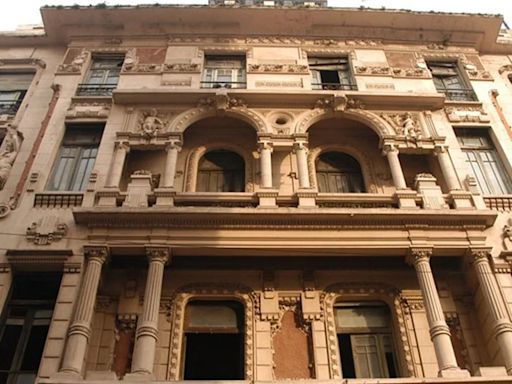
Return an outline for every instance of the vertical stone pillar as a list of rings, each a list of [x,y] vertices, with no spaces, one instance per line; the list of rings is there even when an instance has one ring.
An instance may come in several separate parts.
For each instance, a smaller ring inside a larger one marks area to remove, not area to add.
[[[299,188],[304,189],[310,189],[310,183],[308,166],[307,157],[308,149],[305,141],[299,141],[294,143],[294,152],[296,156],[298,169]]]
[[[149,263],[144,299],[143,310],[139,320],[136,332],[134,350],[132,362],[132,373],[128,375],[128,379],[143,375],[151,375],[153,371],[157,339],[158,339],[158,319],[164,270],[165,265],[169,257],[169,249],[165,247],[147,247],[146,251]]]
[[[395,185],[396,189],[406,189],[407,187],[403,173],[399,158],[399,151],[395,146],[387,144],[383,149],[383,154],[387,157],[389,164],[394,185]]]
[[[440,167],[446,182],[447,186],[449,190],[460,190],[461,186],[458,179],[453,165],[446,147],[442,146],[436,146],[434,150],[437,157],[439,161]]]
[[[489,260],[490,255],[490,251],[485,249],[471,249],[470,252],[482,294],[486,304],[488,312],[492,322],[492,330],[500,349],[501,354],[508,374],[512,376],[512,324],[509,316],[507,312],[506,305],[499,289],[498,284],[491,268]]]
[[[127,153],[129,153],[129,144],[125,142],[116,142],[115,145],[114,158],[110,170],[106,187],[114,187],[118,188],[120,182],[123,169]]]
[[[260,160],[261,182],[261,188],[273,188],[272,177],[272,166],[271,155],[273,150],[271,142],[265,140],[258,143],[259,148]]]
[[[166,149],[167,154],[166,159],[164,172],[163,177],[163,181],[161,184],[163,188],[173,188],[175,185],[175,180],[178,154],[181,150],[181,141],[177,140],[172,140],[167,144]]]
[[[450,331],[446,322],[429,261],[432,253],[432,248],[421,248],[419,249],[411,249],[408,260],[409,263],[413,265],[415,269],[425,305],[431,339],[434,345],[435,352],[439,370],[439,377],[456,377],[469,376],[469,372],[458,368],[456,358],[451,340]]]
[[[107,257],[108,252],[106,247],[98,246],[84,246],[84,254],[87,259],[87,266],[80,291],[78,297],[73,321],[68,331],[68,338],[64,354],[62,366],[60,372],[65,374],[80,375],[82,371],[88,342],[92,330],[91,326],[102,267]]]

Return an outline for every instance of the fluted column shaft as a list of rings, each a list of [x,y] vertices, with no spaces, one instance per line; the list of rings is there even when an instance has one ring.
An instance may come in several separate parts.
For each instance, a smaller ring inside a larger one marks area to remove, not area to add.
[[[298,171],[299,187],[307,189],[310,188],[310,184],[308,167],[307,156],[308,150],[304,142],[296,142],[294,145],[294,150],[296,157],[297,161]]]
[[[402,168],[400,162],[398,149],[392,146],[386,146],[383,152],[386,156],[388,160],[393,181],[394,185],[395,185],[396,189],[406,189],[407,187]]]
[[[87,258],[87,266],[78,298],[73,321],[68,331],[68,338],[66,348],[64,354],[62,366],[60,371],[75,374],[80,374],[82,370],[88,342],[92,330],[91,326],[102,267],[107,257],[107,251],[106,247],[84,247],[84,253]]]
[[[172,141],[174,142],[169,143],[166,149],[167,153],[164,171],[163,177],[163,181],[162,186],[170,188],[174,187],[175,183],[175,179],[177,166],[177,162],[178,154],[181,149],[181,143],[176,141]]]
[[[458,369],[456,358],[451,340],[450,330],[446,322],[429,261],[432,252],[429,248],[428,249],[412,250],[410,256],[410,263],[414,265],[425,305],[431,339],[434,345],[436,357],[440,371],[448,369]]]
[[[158,337],[158,319],[164,270],[164,268],[169,256],[169,252],[168,248],[152,247],[146,249],[149,263],[147,278],[144,296],[143,312],[139,320],[136,332],[134,350],[132,362],[132,373],[137,374],[152,374],[155,356],[156,345]]]
[[[108,179],[107,186],[110,187],[119,187],[119,185],[121,178],[126,156],[129,151],[129,145],[126,143],[116,142],[115,147],[114,158],[111,167]]]
[[[461,187],[447,149],[439,146],[435,148],[435,153],[438,158],[440,166],[442,172],[449,190],[454,190],[461,189]]]
[[[492,320],[492,327],[494,335],[500,348],[500,352],[506,367],[508,374],[512,376],[512,324],[509,316],[507,312],[506,305],[499,289],[498,284],[492,270],[488,259],[491,254],[487,251],[472,251],[474,266],[481,290],[483,296],[487,307],[487,310]]]
[[[261,181],[261,188],[272,188],[273,185],[272,180],[272,160],[271,162],[272,147],[271,143],[267,141],[260,141],[259,144],[260,161]]]

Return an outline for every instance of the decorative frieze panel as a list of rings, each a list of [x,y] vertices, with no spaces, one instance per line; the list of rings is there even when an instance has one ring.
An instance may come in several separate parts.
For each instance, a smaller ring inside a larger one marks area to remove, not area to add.
[[[412,78],[427,79],[431,78],[431,74],[429,70],[425,68],[418,67],[414,68],[407,68],[393,67],[392,69],[391,67],[392,76],[396,78]]]
[[[355,74],[359,76],[363,75],[374,76],[389,76],[391,73],[391,68],[386,66],[356,66],[354,67],[355,71]]]
[[[103,103],[93,102],[89,103],[74,103],[70,106],[66,112],[66,119],[71,119],[92,118],[105,120],[109,116],[111,108],[111,103]]]
[[[68,226],[64,223],[60,222],[58,216],[46,216],[34,222],[26,229],[26,237],[27,241],[35,244],[36,245],[47,245],[60,240],[67,234]]]
[[[302,78],[301,80],[293,81],[290,80],[286,81],[279,81],[263,80],[259,80],[255,82],[255,87],[258,88],[303,88],[303,83]]]
[[[484,110],[482,106],[467,106],[461,105],[459,106],[451,106],[444,109],[446,114],[449,121],[455,123],[469,122],[476,123],[490,123],[490,118],[486,111]]]
[[[308,65],[284,64],[248,64],[248,73],[267,73],[290,74],[309,74]]]
[[[168,41],[168,45],[187,45],[192,44],[194,45],[204,43],[230,45],[247,45],[254,46],[261,45],[266,46],[270,45],[277,46],[304,45],[333,47],[340,46],[373,47],[382,45],[381,40],[359,39],[348,40],[342,39],[309,39],[290,36],[278,36],[234,37],[229,38],[223,37],[195,37],[177,36],[171,37]]]
[[[81,74],[83,68],[89,57],[90,53],[88,50],[83,49],[79,54],[72,59],[70,63],[64,63],[58,66],[56,73],[56,75],[74,75]]]

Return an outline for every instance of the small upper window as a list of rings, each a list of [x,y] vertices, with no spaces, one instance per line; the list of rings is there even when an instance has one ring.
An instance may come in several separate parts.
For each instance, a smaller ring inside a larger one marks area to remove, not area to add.
[[[438,92],[445,94],[448,100],[459,101],[477,101],[476,95],[470,85],[465,82],[459,70],[457,62],[428,62],[427,64],[432,74],[434,84]]]
[[[245,376],[244,371],[244,313],[242,304],[235,301],[197,301],[188,302],[185,313],[184,336],[184,353],[183,376],[184,380],[243,380]]]
[[[19,108],[34,76],[34,73],[0,73],[0,115],[6,114],[7,115],[15,115]]]
[[[308,60],[312,76],[312,89],[335,90],[353,90],[357,89],[356,85],[353,79],[348,58],[315,58],[313,57]]]
[[[335,319],[343,373],[343,378],[388,378],[397,377],[396,365],[391,328],[391,317],[388,306],[381,302],[343,302],[335,304]]]
[[[460,145],[466,157],[466,161],[469,166],[473,175],[477,181],[481,190],[485,194],[495,194],[499,195],[512,193],[512,182],[501,161],[490,137],[487,130],[467,128],[468,129],[457,129],[456,134]]]
[[[48,190],[69,191],[81,191],[85,189],[94,165],[103,130],[103,125],[76,125],[72,126],[68,126],[60,149],[59,156],[54,166],[53,174],[50,180]]]
[[[245,189],[245,163],[242,157],[232,151],[217,150],[206,153],[199,162],[198,170],[197,185],[196,191],[200,192],[243,192]]]
[[[316,173],[318,184],[318,188],[319,192],[332,193],[354,193],[365,192],[364,184],[361,169],[359,163],[352,157],[346,154],[337,152],[328,152],[320,155],[317,161],[316,168]]]
[[[77,92],[77,96],[110,96],[112,92],[117,86],[119,79],[121,68],[125,57],[119,56],[95,56],[92,60],[91,67],[86,75],[84,83],[79,85]]]
[[[245,61],[245,57],[237,56],[206,56],[205,61],[203,77],[203,81],[201,83],[202,88],[246,88]]]

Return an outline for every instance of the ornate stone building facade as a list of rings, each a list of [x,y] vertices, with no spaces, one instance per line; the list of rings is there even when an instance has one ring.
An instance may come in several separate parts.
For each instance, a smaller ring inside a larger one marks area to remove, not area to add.
[[[512,127],[512,39],[496,16],[339,9],[231,7],[140,6],[134,7],[42,8],[44,28],[0,35],[0,309],[0,383],[78,383],[82,382],[216,380],[274,381],[306,379],[328,381],[359,379],[372,383],[511,382],[512,366]]]

